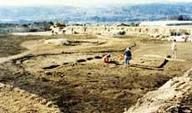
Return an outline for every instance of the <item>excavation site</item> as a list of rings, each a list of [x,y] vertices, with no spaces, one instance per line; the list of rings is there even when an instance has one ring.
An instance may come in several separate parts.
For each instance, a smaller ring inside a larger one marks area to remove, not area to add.
[[[187,110],[191,112],[191,101],[192,97],[190,69],[192,65],[192,54],[191,50],[192,46],[191,42],[177,42],[177,57],[173,59],[170,53],[170,46],[172,42],[156,39],[145,36],[130,36],[116,37],[92,35],[85,35],[75,34],[73,35],[66,35],[36,36],[28,35],[26,36],[6,35],[1,36],[0,73],[0,93],[1,97],[0,104],[0,109],[1,113],[152,113],[151,111],[158,113],[170,112],[171,113],[175,110],[182,110],[177,113],[190,113],[185,111]],[[132,58],[129,65],[125,65],[123,56],[124,52],[127,47],[131,48]],[[105,53],[110,53],[110,62],[104,62]],[[171,85],[163,89],[164,85],[168,83],[172,81]],[[152,110],[150,111],[150,106]]]

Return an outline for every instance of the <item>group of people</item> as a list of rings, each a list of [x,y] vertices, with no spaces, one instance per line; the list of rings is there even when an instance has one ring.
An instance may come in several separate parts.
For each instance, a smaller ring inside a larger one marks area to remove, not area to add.
[[[131,58],[132,60],[132,55],[131,48],[129,47],[127,48],[126,48],[123,55],[124,59],[124,64],[129,65],[130,63]],[[110,57],[111,59],[111,54],[110,53],[106,53],[103,58],[104,63],[111,63]]]
[[[132,60],[132,55],[131,48],[129,47],[125,49],[123,56],[124,60],[124,64],[127,65],[131,64],[130,63],[131,58]],[[176,40],[174,39],[171,45],[170,54],[172,58],[176,59],[177,53],[177,51]],[[103,58],[104,63],[106,63],[107,64],[112,62],[110,58],[111,58],[111,54],[110,53],[106,53]]]

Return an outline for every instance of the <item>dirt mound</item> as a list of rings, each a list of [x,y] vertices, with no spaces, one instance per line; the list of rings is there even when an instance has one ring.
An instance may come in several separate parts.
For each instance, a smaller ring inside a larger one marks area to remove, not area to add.
[[[68,40],[64,39],[48,39],[50,40],[45,40],[44,43],[45,44],[60,45],[69,45],[70,43]]]
[[[184,99],[189,97],[192,93],[192,77],[191,79],[192,72],[191,74],[192,69],[191,69],[181,77],[176,77],[168,81],[168,82],[158,89],[159,90],[149,92],[140,99],[137,101],[136,105],[131,107],[129,110],[124,112],[125,113],[191,113],[192,111],[192,110],[189,106],[188,108],[187,105],[183,106],[182,102]]]
[[[6,84],[0,83],[0,93],[1,97],[0,104],[0,112],[3,113],[61,113],[61,112],[57,105],[54,105],[53,102],[47,100],[34,94],[31,94],[28,92],[19,88],[11,86]],[[26,107],[23,107],[24,106]]]

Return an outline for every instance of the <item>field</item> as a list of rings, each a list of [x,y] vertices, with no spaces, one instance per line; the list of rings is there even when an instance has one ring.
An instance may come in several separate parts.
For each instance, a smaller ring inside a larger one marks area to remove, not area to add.
[[[180,76],[188,69],[192,66],[192,51],[191,53],[192,43],[177,43],[178,49],[177,59],[169,61],[160,67],[159,66],[164,63],[165,58],[169,53],[171,42],[152,39],[148,37],[142,37],[126,36],[121,38],[104,36],[76,35],[43,36],[9,36],[1,36],[0,41],[0,56],[5,57],[29,51],[33,56],[25,58],[3,63],[0,66],[0,93],[1,97],[0,104],[0,111],[4,113],[52,113],[56,112],[71,113],[122,113],[124,108],[128,108],[136,102],[141,97],[149,91],[155,90],[161,86],[167,81],[173,77]],[[133,58],[130,66],[124,66],[122,60],[118,60],[118,56],[122,54],[127,47],[132,47]],[[50,39],[65,39],[70,43],[65,45],[57,45],[45,44],[44,41]],[[102,55],[109,51],[112,55],[113,64],[104,64],[102,61]]]

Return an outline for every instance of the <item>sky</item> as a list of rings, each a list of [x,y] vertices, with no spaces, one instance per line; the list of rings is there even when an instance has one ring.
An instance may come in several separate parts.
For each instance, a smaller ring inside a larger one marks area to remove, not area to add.
[[[183,2],[192,2],[192,0],[0,0],[0,6],[37,6],[58,5],[74,6],[83,7],[91,7],[96,6],[111,5],[128,4],[136,4],[153,3],[168,3]]]

